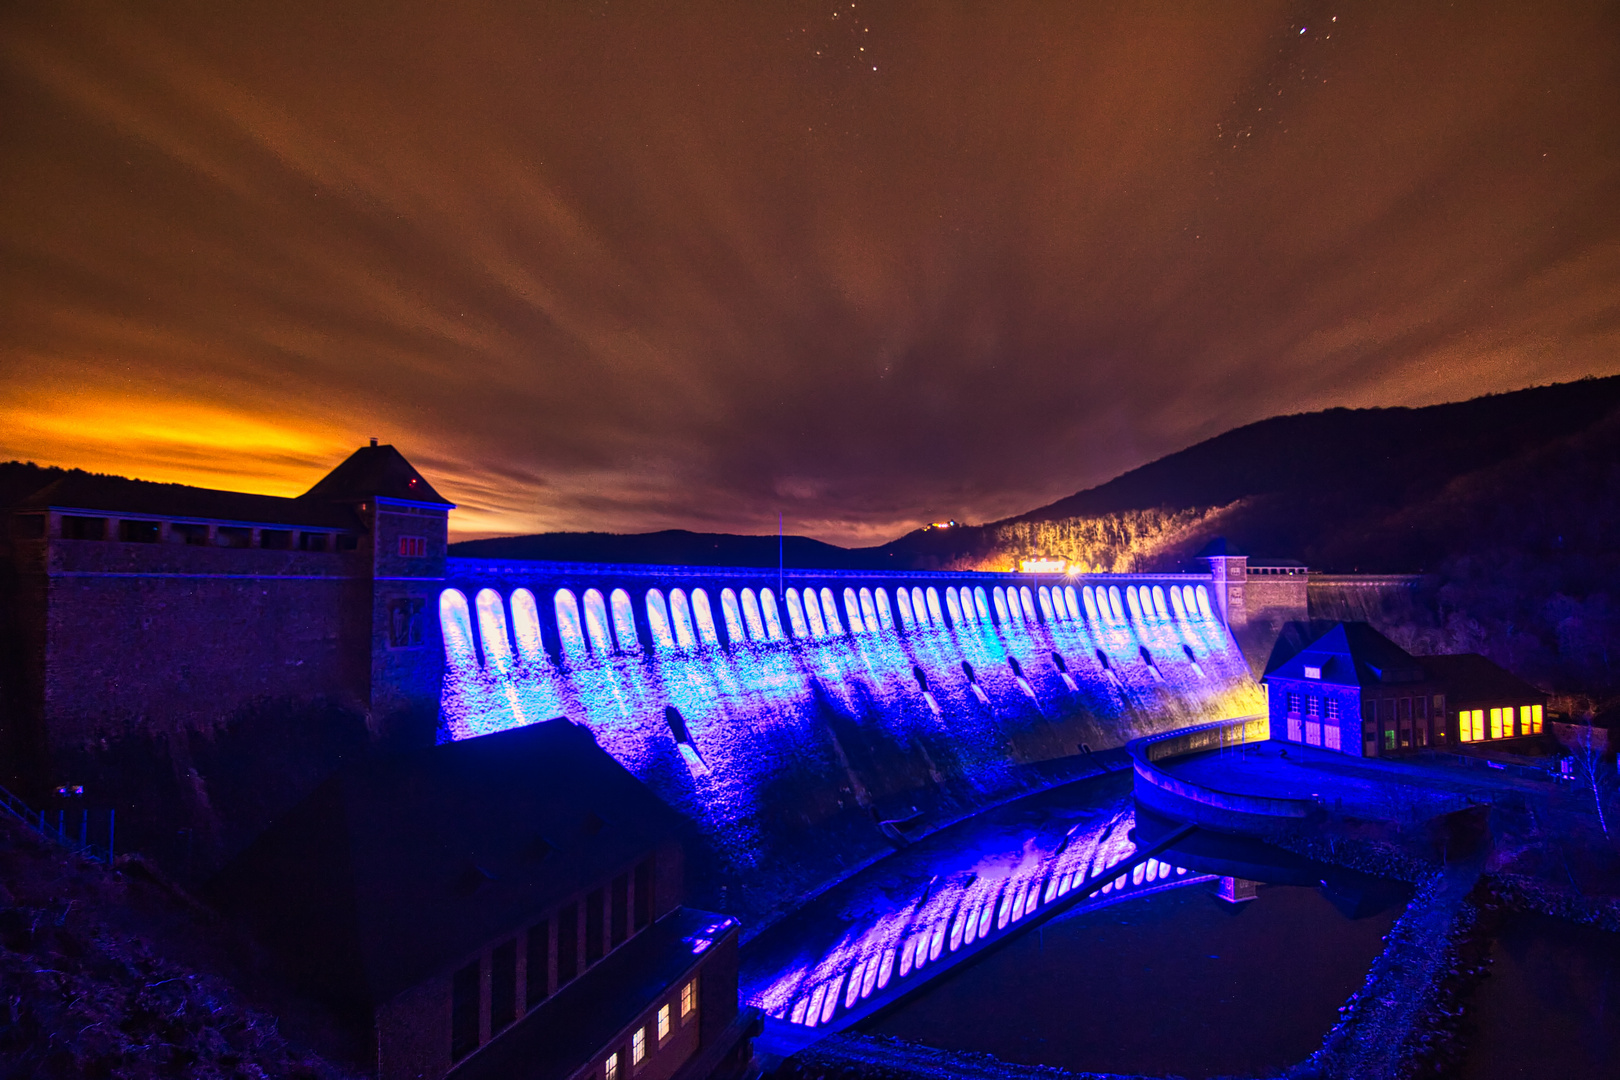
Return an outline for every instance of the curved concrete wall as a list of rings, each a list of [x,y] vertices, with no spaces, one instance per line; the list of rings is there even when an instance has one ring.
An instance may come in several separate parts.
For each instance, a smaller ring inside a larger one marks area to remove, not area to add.
[[[1312,800],[1270,797],[1226,791],[1175,776],[1155,764],[1192,754],[1269,740],[1269,720],[1264,714],[1208,724],[1134,740],[1127,746],[1133,759],[1135,796],[1140,803],[1161,814],[1224,831],[1262,834],[1302,820],[1317,808]]]
[[[459,739],[560,715],[589,726],[606,749],[694,821],[692,876],[700,903],[719,904],[757,920],[889,847],[889,836],[932,826],[1091,767],[1078,749],[1116,747],[1140,735],[1261,708],[1263,698],[1222,624],[1208,614],[1207,577],[1160,575],[1036,579],[1028,575],[876,574],[452,561],[440,607],[447,659],[440,739]]]

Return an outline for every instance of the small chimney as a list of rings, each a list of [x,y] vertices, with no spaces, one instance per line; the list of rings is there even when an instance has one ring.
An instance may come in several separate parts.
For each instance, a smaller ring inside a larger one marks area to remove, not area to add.
[[[370,446],[374,448],[378,446],[378,439],[375,437],[370,437]]]

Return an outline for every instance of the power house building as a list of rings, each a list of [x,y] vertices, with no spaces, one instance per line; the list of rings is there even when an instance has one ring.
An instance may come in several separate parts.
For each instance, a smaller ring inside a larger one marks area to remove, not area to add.
[[[1481,655],[1414,657],[1365,623],[1338,623],[1265,676],[1272,737],[1361,757],[1392,756],[1428,748],[1495,741],[1542,734],[1546,695]]]

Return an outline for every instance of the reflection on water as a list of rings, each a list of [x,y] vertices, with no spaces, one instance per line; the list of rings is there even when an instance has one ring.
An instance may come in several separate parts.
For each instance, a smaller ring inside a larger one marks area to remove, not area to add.
[[[1075,825],[1065,833],[1029,835],[1019,846],[982,849],[974,862],[958,864],[907,890],[889,892],[889,903],[848,928],[830,949],[811,947],[756,986],[744,987],[750,1002],[777,1019],[808,1027],[838,1022],[848,1010],[904,992],[935,973],[928,966],[951,962],[958,952],[1019,931],[1024,920],[1079,893],[1095,892],[1094,903],[1105,903],[1124,895],[1142,894],[1187,880],[1187,869],[1152,857],[1112,874],[1137,851],[1130,837],[1135,817],[1126,812]]]
[[[1251,902],[1223,902],[1213,882],[1060,918],[944,978],[865,1025],[864,1029],[953,1050],[986,1052],[1012,1062],[1047,1065],[1077,1071],[1110,1071],[1198,1077],[1230,1074],[1261,1075],[1299,1061],[1316,1049],[1349,994],[1359,988],[1400,908],[1395,904],[1361,918],[1347,918],[1320,887],[1262,885]]]
[[[1493,944],[1490,973],[1468,1004],[1474,1018],[1461,1074],[1469,1080],[1501,1080],[1548,1077],[1612,1077],[1620,1074],[1620,936],[1538,915],[1516,917]]]

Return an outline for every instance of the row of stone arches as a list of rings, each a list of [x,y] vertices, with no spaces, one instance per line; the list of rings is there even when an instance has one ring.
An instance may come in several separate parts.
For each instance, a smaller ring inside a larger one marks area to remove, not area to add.
[[[628,590],[587,588],[581,595],[566,587],[553,591],[551,605],[560,653],[569,660],[643,651],[642,626],[652,647],[661,651],[685,651],[722,644],[721,627],[728,645],[815,639],[900,629],[911,631],[935,628],[1082,621],[1105,626],[1212,617],[1206,587],[1189,585],[1068,586],[900,586],[888,588],[844,586],[840,593],[827,585],[786,588],[780,605],[772,588],[720,589],[718,618],[706,588],[647,589],[642,599],[642,620]],[[476,595],[471,612],[463,592],[447,588],[440,596],[440,618],[450,660],[476,663],[479,644],[487,667],[506,668],[518,658],[533,666],[548,663],[537,599],[531,589],[519,587],[504,601],[497,589],[483,588]]]

